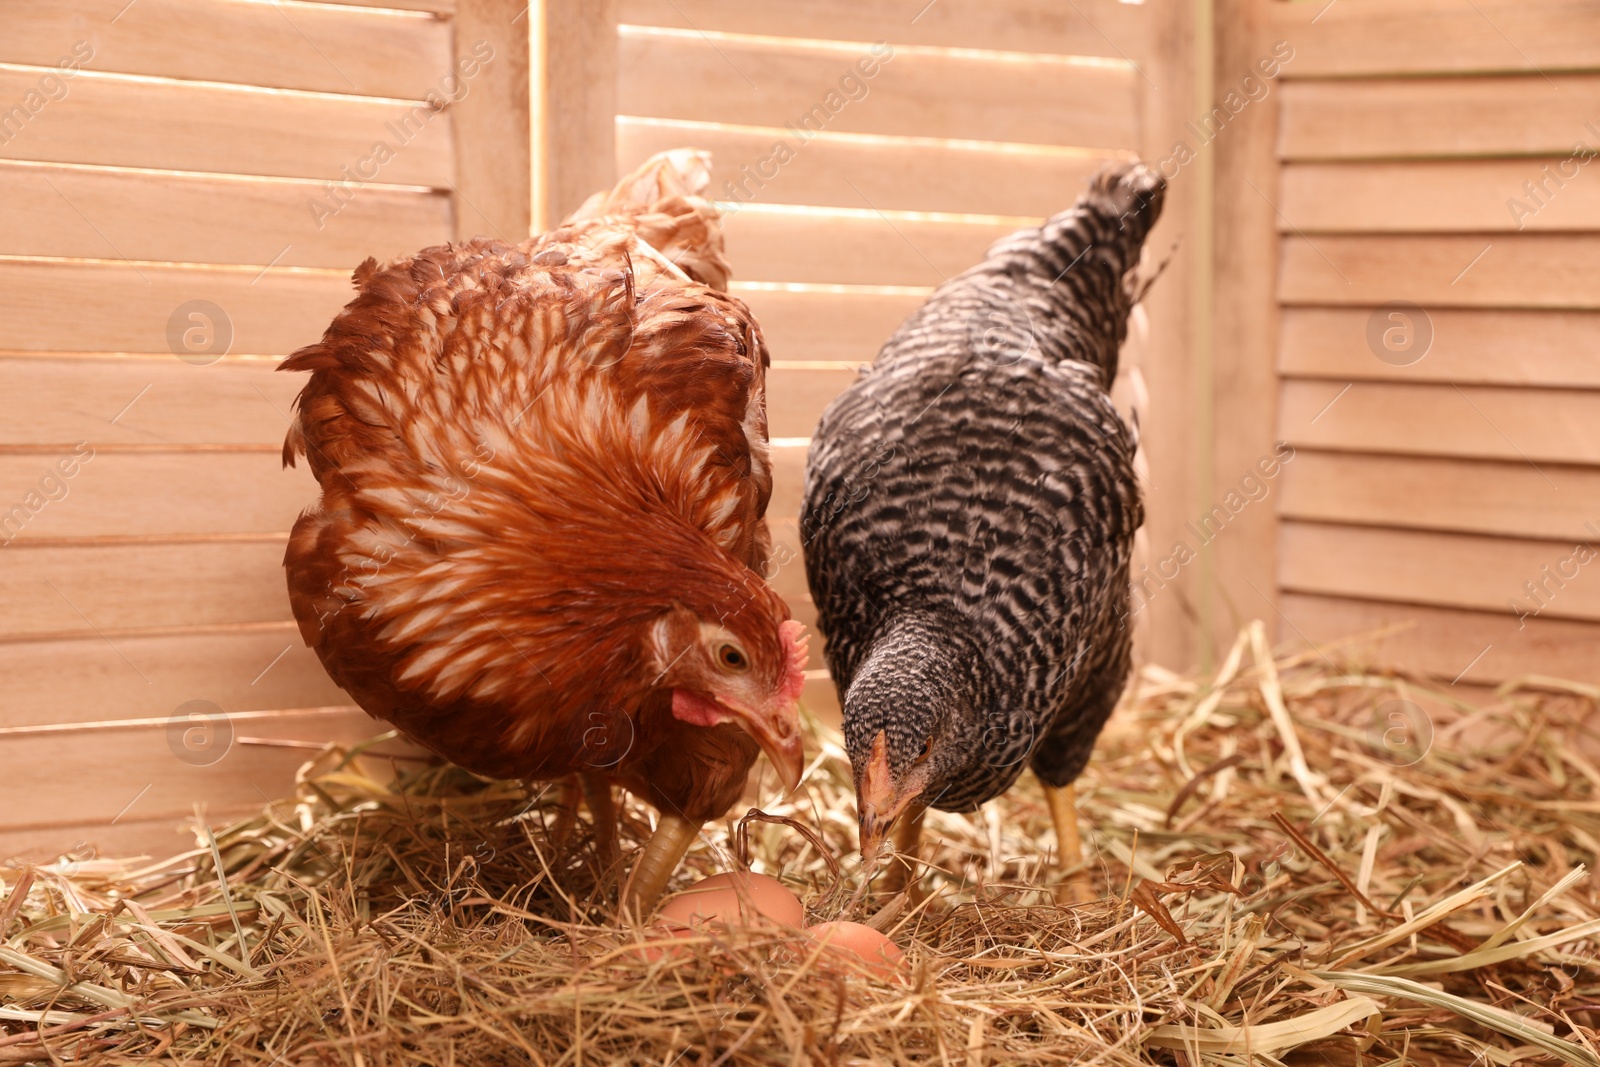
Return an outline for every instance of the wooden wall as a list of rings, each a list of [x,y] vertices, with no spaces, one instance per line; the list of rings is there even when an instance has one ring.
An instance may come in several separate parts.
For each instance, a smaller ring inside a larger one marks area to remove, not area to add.
[[[197,803],[215,821],[284,793],[296,767],[323,739],[370,737],[375,726],[327,679],[290,620],[280,562],[290,524],[315,493],[308,473],[281,470],[279,452],[299,377],[272,372],[283,355],[315,339],[350,295],[349,271],[369,255],[394,256],[465,233],[525,237],[530,219],[527,36],[521,5],[494,0],[386,0],[384,6],[240,3],[235,0],[10,0],[0,43],[0,615],[0,854],[59,851],[85,839],[120,848],[182,846],[174,830]],[[230,717],[211,734],[189,712],[209,705]]]
[[[1276,273],[1249,275],[1257,320],[1275,326],[1277,432],[1298,450],[1275,491],[1280,638],[1321,641],[1397,622],[1415,626],[1365,649],[1375,660],[1412,667],[1460,684],[1495,682],[1531,671],[1594,680],[1600,624],[1600,566],[1591,547],[1600,529],[1600,162],[1600,3],[1436,0],[1397,5],[1379,0],[1341,0],[1336,5],[1251,3],[1263,36],[1292,42],[1269,150],[1249,173],[1272,202],[1268,211],[1248,189],[1232,194],[1253,207],[1251,223],[1274,230]]]
[[[1600,613],[1600,431],[1599,294],[1600,2],[1499,0],[1122,2],[739,0],[400,0],[272,5],[229,0],[11,0],[0,50],[0,785],[0,853],[57,850],[93,837],[108,847],[169,847],[194,803],[219,820],[280,793],[310,745],[373,732],[302,647],[285,603],[279,561],[290,522],[314,491],[305,473],[279,470],[278,452],[297,381],[270,368],[316,335],[347,297],[354,264],[477,232],[517,240],[658,149],[690,143],[712,149],[738,292],[755,307],[772,345],[771,416],[779,474],[773,509],[781,592],[810,619],[795,530],[804,450],[821,409],[933,286],[976,260],[995,237],[1067,205],[1102,162],[1137,152],[1169,173],[1173,191],[1150,251],[1172,261],[1141,315],[1125,361],[1142,372],[1150,505],[1143,560],[1159,574],[1140,618],[1146,658],[1191,667],[1241,621],[1268,616],[1285,642],[1328,641],[1380,625],[1411,624],[1361,652],[1468,686],[1532,671],[1591,678]],[[215,763],[187,714],[210,705],[227,714],[232,743]],[[819,668],[806,696],[825,710],[832,686]],[[374,170],[374,144],[396,142]]]

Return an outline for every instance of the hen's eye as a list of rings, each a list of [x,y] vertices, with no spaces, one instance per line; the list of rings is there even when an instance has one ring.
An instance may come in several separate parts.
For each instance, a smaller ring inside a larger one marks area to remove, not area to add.
[[[725,643],[717,648],[716,657],[720,666],[727,670],[737,672],[745,671],[749,665],[746,656],[736,645]]]
[[[919,754],[914,761],[914,763],[921,763],[930,757],[934,746],[934,738],[930,735],[925,741]]]

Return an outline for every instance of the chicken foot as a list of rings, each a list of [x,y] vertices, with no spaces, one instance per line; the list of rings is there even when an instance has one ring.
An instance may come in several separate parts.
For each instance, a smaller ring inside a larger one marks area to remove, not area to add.
[[[652,913],[667,883],[694,841],[703,824],[677,814],[663,812],[656,829],[639,855],[623,889],[624,912],[630,912],[634,921],[642,921]]]
[[[1044,789],[1058,841],[1058,866],[1062,879],[1054,888],[1055,903],[1062,904],[1085,902],[1094,899],[1087,873],[1077,813],[1075,782],[1062,787],[1045,785]]]

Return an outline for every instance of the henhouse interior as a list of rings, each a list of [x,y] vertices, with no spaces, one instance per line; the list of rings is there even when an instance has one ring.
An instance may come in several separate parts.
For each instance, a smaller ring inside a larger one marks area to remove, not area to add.
[[[1600,199],[1600,0],[0,0],[0,1064],[745,1064],[1600,1065]]]

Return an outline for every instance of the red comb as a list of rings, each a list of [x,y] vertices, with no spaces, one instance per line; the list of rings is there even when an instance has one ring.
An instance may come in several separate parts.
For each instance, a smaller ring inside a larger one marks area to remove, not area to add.
[[[787,663],[785,677],[779,692],[789,701],[798,700],[805,683],[804,673],[808,662],[808,637],[802,623],[791,618],[780,625],[780,635],[787,651]]]

